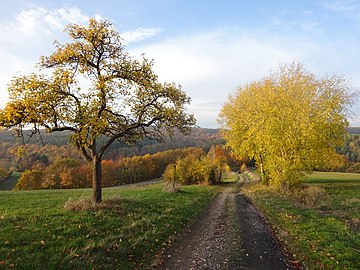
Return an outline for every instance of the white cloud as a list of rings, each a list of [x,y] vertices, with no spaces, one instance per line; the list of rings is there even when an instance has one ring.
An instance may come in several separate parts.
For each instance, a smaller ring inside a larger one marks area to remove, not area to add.
[[[24,10],[15,16],[13,21],[10,21],[5,24],[0,24],[0,57],[1,61],[0,70],[0,108],[4,106],[7,99],[6,88],[12,77],[21,74],[28,74],[34,71],[34,65],[38,62],[40,55],[46,55],[52,52],[54,48],[53,43],[55,39],[62,40],[66,35],[62,32],[66,24],[73,23],[77,23],[82,24],[87,22],[89,17],[81,12],[81,10],[75,7],[55,9],[50,10],[39,7],[30,9]]]
[[[350,40],[344,41],[333,39],[319,41],[313,38],[299,37],[289,31],[287,35],[239,29],[219,29],[206,32],[169,38],[154,42],[149,39],[161,33],[161,28],[139,28],[121,34],[126,44],[131,44],[131,54],[139,56],[144,52],[148,58],[155,60],[155,70],[161,81],[180,83],[192,99],[192,103],[189,107],[189,112],[194,113],[198,120],[199,125],[205,127],[215,127],[217,115],[222,105],[238,86],[265,76],[271,70],[277,69],[279,64],[297,61],[302,61],[310,71],[321,74],[326,73],[345,73],[359,89],[360,81],[358,77],[360,66],[354,59],[360,59],[359,46]],[[31,72],[40,55],[47,55],[53,51],[53,39],[62,39],[66,36],[62,31],[65,25],[72,23],[86,23],[89,17],[76,8],[67,8],[48,10],[41,8],[34,8],[22,12],[11,22],[5,25],[0,25],[0,58],[2,62],[0,66],[0,107],[4,106],[6,84],[19,70],[23,75]],[[302,21],[302,27],[308,30],[317,28],[316,23],[310,22],[306,24]],[[148,42],[136,43],[147,39]]]
[[[13,28],[24,33],[28,35],[37,35],[44,32],[49,34],[53,31],[62,31],[65,26],[70,23],[84,23],[88,21],[89,17],[83,14],[79,9],[75,7],[67,8],[63,8],[50,10],[39,7],[32,9],[23,11],[16,16],[16,22],[12,26]]]
[[[189,36],[176,37],[148,45],[140,46],[132,50],[132,54],[139,55],[144,52],[147,57],[155,60],[155,70],[159,77],[160,81],[175,82],[181,84],[192,99],[192,103],[189,107],[189,111],[195,113],[199,126],[210,127],[215,127],[217,115],[222,105],[238,86],[266,76],[272,70],[277,70],[279,64],[301,61],[311,71],[320,75],[326,72],[331,73],[342,73],[349,74],[351,69],[347,63],[354,60],[354,51],[350,49],[351,43],[344,46],[338,43],[323,45],[314,40],[292,36],[278,36],[261,32],[222,29],[205,33]]]
[[[266,74],[270,69],[275,68],[282,62],[289,62],[303,58],[304,49],[313,45],[305,42],[289,45],[289,43],[296,43],[299,41],[285,40],[267,39],[266,37],[254,36],[244,33],[237,33],[225,30],[219,30],[208,33],[174,38],[162,41],[148,46],[140,47],[132,51],[137,55],[143,52],[146,53],[147,57],[155,59],[155,68],[160,76],[160,80],[174,81],[191,88],[194,95],[201,97],[206,100],[213,101],[214,97],[224,97],[224,92],[229,92],[235,89],[238,85],[258,78]]]
[[[323,4],[326,8],[343,16],[349,19],[353,19],[359,21],[360,21],[360,5],[358,0],[333,0],[331,1],[324,1]]]
[[[128,44],[142,41],[146,39],[148,39],[156,35],[160,32],[163,31],[159,28],[138,28],[131,31],[128,31],[121,33],[121,35],[124,40],[124,44]]]
[[[360,7],[359,4],[352,0],[334,0],[330,1],[325,1],[324,4],[326,7],[334,11],[346,14],[351,13],[357,12],[358,11]]]

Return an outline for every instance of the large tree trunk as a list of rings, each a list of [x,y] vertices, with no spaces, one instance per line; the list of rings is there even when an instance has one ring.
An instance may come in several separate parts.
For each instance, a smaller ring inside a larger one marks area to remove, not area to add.
[[[101,158],[95,157],[93,159],[93,176],[92,180],[93,192],[93,201],[97,203],[100,203],[102,200],[102,190],[101,179],[102,177]]]

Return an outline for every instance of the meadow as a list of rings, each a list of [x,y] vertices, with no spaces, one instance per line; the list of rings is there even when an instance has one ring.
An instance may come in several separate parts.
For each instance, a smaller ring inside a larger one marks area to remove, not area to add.
[[[64,207],[70,205],[80,208],[89,203],[85,200],[91,196],[91,189],[23,191],[0,191],[0,269],[147,269],[174,240],[199,214],[222,189],[217,186],[184,186],[179,193],[163,193],[163,183],[140,187],[132,187],[104,188],[105,203],[99,208],[77,211]],[[286,194],[275,189],[254,185],[242,189],[258,208],[264,212],[276,234],[295,263],[301,264],[307,269],[359,269],[360,223],[360,174],[330,173],[318,172],[306,177],[306,184],[318,199],[316,204],[305,204],[293,198],[299,198],[299,194]],[[232,182],[238,180],[235,174],[232,179],[225,180]]]
[[[307,269],[360,269],[360,174],[334,173],[316,172],[306,177],[305,183],[308,187],[306,193],[301,190],[296,191],[301,194],[279,192],[275,189],[258,186],[250,186],[244,189],[245,193],[252,199],[253,203],[265,213],[278,237],[287,248],[287,252],[292,255],[294,261],[301,263]],[[316,204],[306,205],[299,198],[310,195],[318,200]]]
[[[207,186],[190,186],[182,187],[179,193],[169,193],[163,192],[163,184],[155,184],[147,187],[117,188],[110,188],[104,189],[105,205],[99,209],[82,211],[68,210],[63,206],[72,201],[81,200],[91,195],[91,189],[65,190],[21,191],[0,191],[0,269],[71,269],[142,269],[150,266],[175,238],[209,203],[217,194],[219,189]]]

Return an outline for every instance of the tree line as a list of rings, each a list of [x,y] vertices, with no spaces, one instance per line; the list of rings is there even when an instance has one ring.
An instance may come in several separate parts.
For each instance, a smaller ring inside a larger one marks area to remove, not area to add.
[[[37,165],[41,164],[46,166],[62,158],[82,159],[79,151],[73,146],[68,144],[69,134],[65,133],[55,133],[49,134],[45,132],[42,136],[42,142],[38,139],[31,137],[29,143],[23,144],[21,140],[17,137],[13,131],[8,131],[4,130],[0,132],[0,168],[8,172],[15,171],[23,172],[28,169],[30,169]],[[104,159],[109,160],[117,160],[122,157],[128,157],[146,155],[173,149],[189,147],[198,147],[203,148],[206,152],[210,149],[211,145],[218,144],[224,144],[224,140],[220,135],[218,129],[213,129],[193,128],[191,134],[186,136],[179,132],[175,132],[172,138],[168,137],[162,142],[151,140],[143,140],[136,144],[122,144],[117,142],[110,146],[104,155]]]
[[[186,184],[191,183],[206,182],[213,183],[217,181],[216,173],[217,169],[213,161],[205,157],[205,153],[214,152],[214,146],[217,152],[223,141],[216,130],[206,130],[199,129],[191,136],[185,136],[189,141],[196,142],[196,147],[191,148],[187,147],[183,150],[177,149],[169,149],[152,154],[148,153],[142,156],[131,155],[127,157],[120,156],[113,159],[107,159],[103,161],[104,170],[103,174],[105,186],[110,186],[149,180],[160,177],[165,170],[164,177],[172,182],[174,164],[176,164],[177,172],[176,181]],[[14,171],[27,172],[23,178],[40,176],[41,180],[29,185],[38,188],[72,188],[89,187],[91,178],[90,169],[82,160],[76,148],[65,144],[59,146],[48,144],[43,146],[36,144],[28,144],[25,152],[18,154],[20,145],[3,140],[0,144],[0,181],[4,180]],[[324,171],[328,170],[345,172],[360,173],[360,134],[346,134],[345,144],[337,149],[338,153],[342,155],[342,162],[331,167],[319,167],[314,169]],[[226,162],[232,170],[238,171],[242,163],[250,163],[245,160],[240,161],[230,156],[229,151],[225,151]],[[164,142],[161,146],[165,149],[172,147],[171,143]],[[14,135],[9,133],[9,139],[14,140]],[[203,175],[200,172],[199,167],[203,168]],[[189,172],[185,174],[185,166]],[[129,146],[130,149],[139,146]],[[199,177],[205,175],[204,180]],[[186,140],[181,140],[186,145]]]
[[[175,149],[142,156],[125,157],[117,160],[102,160],[102,171],[103,187],[108,187],[141,182],[154,179],[159,178],[165,175],[165,180],[170,181],[169,172],[174,163],[178,171],[176,181],[186,184],[196,184],[201,183],[214,184],[221,181],[224,172],[230,169],[228,164],[240,166],[240,161],[235,159],[221,146],[217,145],[211,147],[207,154],[202,148],[194,147],[190,147],[179,149]],[[62,158],[47,166],[40,164],[36,165],[31,169],[27,169],[21,176],[16,186],[18,190],[83,188],[91,187],[91,167],[86,163],[79,159],[67,158]]]

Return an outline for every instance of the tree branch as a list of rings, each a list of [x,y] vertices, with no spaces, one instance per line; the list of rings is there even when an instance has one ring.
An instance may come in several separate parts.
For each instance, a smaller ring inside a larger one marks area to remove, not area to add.
[[[99,150],[99,156],[101,157],[107,148],[116,140],[129,134],[130,136],[131,131],[135,130],[142,127],[149,127],[154,123],[157,121],[159,121],[164,117],[155,117],[146,123],[135,123],[127,128],[123,131],[116,134],[109,139]]]

